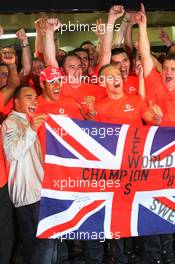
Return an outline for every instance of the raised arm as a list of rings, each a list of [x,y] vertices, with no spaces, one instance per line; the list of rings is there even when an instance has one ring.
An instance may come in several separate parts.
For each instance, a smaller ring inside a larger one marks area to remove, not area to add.
[[[108,19],[105,32],[102,43],[100,58],[99,65],[100,63],[100,67],[101,67],[106,64],[109,64],[111,60],[111,53],[113,34],[114,26],[116,19],[120,18],[124,13],[124,9],[123,6],[119,5],[114,5],[116,6],[111,7],[110,11],[109,9]]]
[[[32,69],[32,57],[30,44],[28,38],[24,29],[23,28],[19,30],[16,33],[17,38],[21,41],[20,42],[22,50],[22,75],[25,76],[30,74]]]
[[[145,85],[143,71],[143,67],[140,60],[138,59],[136,59],[135,71],[137,76],[138,76],[139,82],[139,86],[138,93],[141,97],[143,101],[146,98]]]
[[[7,65],[8,71],[8,77],[6,86],[0,91],[3,95],[4,99],[4,103],[3,101],[4,106],[6,105],[12,96],[17,86],[19,86],[20,82],[19,73],[18,75],[17,68],[15,62],[15,56],[14,52],[2,52],[1,55],[1,59],[3,63]]]
[[[96,50],[98,54],[98,58],[100,53],[101,55],[101,49],[102,45],[105,32],[106,25],[105,21],[101,18],[98,18],[96,21],[96,27],[94,30],[92,27],[92,31],[94,32],[98,39],[96,47]]]
[[[47,20],[43,21],[42,26],[42,28],[44,32],[44,43],[43,47],[44,53],[44,59],[46,66],[48,66],[50,65],[58,67],[58,63],[56,59],[56,50],[54,38],[54,32],[59,29],[59,28],[61,25],[60,21],[56,18],[48,18]]]
[[[143,4],[141,4],[141,11],[136,14],[136,20],[139,26],[139,51],[141,56],[142,66],[143,64],[144,77],[147,77],[148,75],[151,71],[154,65],[152,58],[150,49],[150,45],[148,37],[147,28],[147,20]]]
[[[125,36],[127,32],[130,22],[130,17],[129,13],[126,13],[124,18],[123,19],[122,23],[121,23],[119,31],[116,31],[115,30],[113,39],[112,44],[112,48],[116,48],[120,47],[121,43]]]
[[[37,57],[40,55],[38,54],[43,54],[43,33],[41,27],[41,25],[42,19],[45,19],[43,18],[41,18],[37,19],[34,23],[35,28],[36,32],[35,43],[35,56]]]
[[[127,12],[125,16],[124,21],[127,21],[124,23],[128,23],[128,28],[127,26],[126,32],[124,36],[124,43],[125,51],[126,49],[128,55],[130,56],[133,50],[133,41],[132,37],[133,27],[136,23],[137,24],[135,17],[136,16],[136,12]]]

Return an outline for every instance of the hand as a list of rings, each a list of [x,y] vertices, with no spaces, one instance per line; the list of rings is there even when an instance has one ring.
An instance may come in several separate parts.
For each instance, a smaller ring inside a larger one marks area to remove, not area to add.
[[[16,60],[16,59],[15,55],[13,51],[2,51],[1,54],[1,60],[4,64],[8,65],[13,64],[15,64]]]
[[[28,42],[28,38],[24,29],[22,28],[16,32],[16,35],[19,40],[20,40],[23,45],[27,44]]]
[[[127,12],[124,19],[128,21],[129,25],[132,26],[136,24],[137,24],[137,22],[136,18],[137,12]]]
[[[155,104],[153,105],[152,101],[149,101],[149,108],[153,116],[153,118],[156,122],[156,124],[160,124],[162,120],[163,117],[163,113],[160,107],[159,106]]]
[[[58,18],[48,18],[45,25],[45,31],[51,31],[55,32],[57,30],[61,27],[61,23]]]
[[[140,60],[136,60],[136,64],[135,71],[136,75],[141,79],[142,78],[143,80],[144,76],[143,71],[143,67]]]
[[[42,36],[43,35],[45,34],[45,30],[46,24],[48,17],[46,16],[42,16],[42,17],[35,21],[35,28],[38,35],[39,32]]]
[[[38,114],[36,115],[31,118],[30,125],[32,129],[36,132],[37,132],[40,126],[47,120],[48,116],[47,114]]]
[[[109,11],[109,17],[115,20],[121,17],[121,15],[122,17],[125,11],[123,6],[121,5],[115,5],[111,7]]]
[[[161,28],[159,33],[159,37],[166,46],[171,46],[172,42],[169,37],[166,31],[162,28]]]
[[[141,12],[144,14],[146,14],[144,4],[142,2],[140,6],[141,6]]]
[[[106,26],[106,24],[104,20],[101,18],[100,18],[96,20],[96,30],[93,30],[92,28],[92,30],[96,35],[99,39],[100,38],[105,34]]]
[[[147,19],[144,5],[143,4],[142,2],[141,4],[141,11],[136,13],[135,16],[135,20],[138,25],[146,25],[147,23]]]
[[[86,104],[88,107],[89,112],[94,112],[95,110],[95,97],[93,96],[86,96],[85,99]]]
[[[41,18],[37,19],[35,22],[34,20],[34,25],[35,29],[37,32],[41,30]]]

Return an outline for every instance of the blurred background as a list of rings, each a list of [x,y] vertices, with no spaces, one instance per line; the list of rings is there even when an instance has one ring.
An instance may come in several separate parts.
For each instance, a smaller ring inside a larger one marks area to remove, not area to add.
[[[110,7],[115,4],[122,4],[125,8],[125,10],[134,11],[139,10],[140,1],[136,0],[125,0],[121,1],[107,0],[94,0],[82,1],[80,2],[75,0],[71,2],[67,0],[60,1],[56,0],[43,1],[33,0],[20,2],[22,1],[3,0],[0,6],[0,24],[4,29],[4,34],[0,39],[0,46],[4,46],[8,45],[18,47],[19,44],[14,34],[18,29],[23,28],[29,33],[31,34],[30,41],[33,48],[34,46],[34,35],[35,37],[34,21],[44,15],[58,17],[63,24],[70,25],[68,29],[64,28],[64,32],[58,32],[60,41],[60,47],[67,51],[79,46],[84,40],[89,40],[96,43],[97,37],[90,29],[95,23],[97,18],[107,19],[107,13]],[[169,35],[172,40],[175,40],[175,0],[145,0],[142,1],[145,5],[148,17],[148,29],[151,46],[157,47],[161,47],[162,44],[159,38],[159,32],[162,27]],[[134,39],[137,39],[137,29],[135,26],[134,31]],[[81,30],[77,27],[81,24],[86,25]],[[121,23],[120,19],[117,23]]]

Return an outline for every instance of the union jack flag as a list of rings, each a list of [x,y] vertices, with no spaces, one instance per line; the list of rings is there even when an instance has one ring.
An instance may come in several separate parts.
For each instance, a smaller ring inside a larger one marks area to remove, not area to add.
[[[174,195],[175,177],[175,128],[169,127],[151,127],[147,126],[138,128],[127,125],[119,125],[71,119],[63,116],[50,115],[46,125],[46,136],[45,174],[41,196],[41,200],[39,222],[37,233],[37,237],[42,238],[58,238],[63,237],[69,239],[93,239],[134,236],[167,233],[175,232],[175,199]]]

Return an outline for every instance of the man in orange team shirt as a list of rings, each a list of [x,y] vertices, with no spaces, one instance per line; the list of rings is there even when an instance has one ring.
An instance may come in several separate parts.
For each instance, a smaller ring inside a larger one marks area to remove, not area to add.
[[[151,56],[150,47],[149,41],[147,33],[147,21],[145,11],[142,4],[142,12],[137,13],[137,22],[139,26],[139,47],[141,58],[143,64],[143,68],[145,80],[145,86],[147,99],[152,101],[160,106],[162,110],[164,115],[162,120],[164,125],[174,125],[175,119],[175,114],[174,116],[175,108],[175,55],[171,54],[166,57],[163,63],[162,73],[158,72],[154,66],[154,63]]]
[[[43,113],[47,113],[61,115],[68,117],[80,119],[84,119],[83,118],[80,111],[80,107],[77,103],[72,97],[68,96],[61,95],[62,83],[62,79],[63,77],[58,67],[54,67],[50,66],[44,69],[40,74],[40,85],[43,91],[42,96],[41,94],[38,98],[38,112]],[[56,240],[58,253],[60,250],[61,258],[62,263],[69,263],[68,249],[67,246],[66,241],[61,242],[60,240]],[[41,142],[43,154],[44,156],[45,150],[45,131],[42,127],[39,132],[39,138]]]
[[[138,94],[139,84],[139,78],[135,74],[131,75],[130,72],[131,65],[130,60],[126,52],[123,48],[113,48],[111,52],[111,63],[117,67],[120,71],[123,79],[124,89],[126,94]]]
[[[98,121],[104,122],[124,124],[130,124],[136,126],[142,125],[142,118],[150,124],[158,124],[161,122],[162,114],[160,107],[150,104],[149,109],[142,100],[140,96],[136,95],[131,96],[124,93],[123,88],[123,81],[120,70],[113,65],[110,64],[103,67],[100,71],[100,75],[104,77],[106,87],[107,91],[107,97],[99,102],[96,106],[90,105],[89,114],[90,119],[94,119]],[[116,252],[115,258],[116,256],[117,263],[121,264],[134,263],[142,263],[138,261],[138,257],[135,255],[133,239],[131,238],[125,238],[121,239],[115,240]],[[125,248],[125,244],[127,242],[131,245],[129,250]],[[132,260],[130,263],[130,258]]]
[[[107,97],[100,101],[96,106],[96,111],[90,110],[90,115],[92,116],[94,115],[96,120],[112,123],[129,124],[133,125],[138,126],[142,125],[142,119],[149,124],[153,124],[156,125],[160,123],[162,116],[162,112],[160,108],[156,105],[154,105],[150,102],[149,108],[146,103],[143,101],[140,96],[136,95],[130,96],[126,94],[123,89],[123,80],[119,69],[118,69],[113,65],[110,64],[103,67],[100,71],[100,75],[104,77],[107,93]]]
[[[62,86],[62,75],[59,69],[60,68],[50,66],[46,68],[40,73],[40,85],[43,91],[42,95],[38,97],[38,111],[44,113],[49,113],[62,115],[71,117],[72,118],[83,119],[82,114],[81,116],[80,108],[76,101],[71,97],[69,96],[65,96],[61,94]]]
[[[106,97],[106,92],[104,88],[100,86],[90,83],[86,83],[86,78],[83,76],[82,71],[82,65],[80,57],[76,54],[69,54],[64,57],[63,64],[62,68],[65,75],[63,78],[63,85],[62,94],[65,95],[73,97],[74,99],[82,105],[86,113],[87,109],[86,100],[87,96],[92,96],[94,97],[96,102]]]
[[[62,95],[61,79],[63,78],[58,68],[50,66],[46,68],[41,72],[40,77],[40,85],[43,90],[43,94],[38,98],[39,106],[39,112],[46,113],[60,114],[74,118],[83,119],[80,113],[80,109],[77,103],[74,98]],[[85,244],[83,253],[87,263],[96,263],[101,264],[103,259],[103,244],[98,241],[86,241]],[[65,250],[66,252],[66,244],[62,245],[62,249],[61,256],[62,254],[66,255]],[[78,64],[80,59],[76,57],[78,56],[73,56],[75,59]],[[41,137],[43,142],[44,135],[41,136],[42,131],[40,131],[40,139]],[[79,96],[83,98],[79,90]],[[64,261],[67,256],[64,256]],[[66,241],[62,242],[63,243]]]
[[[163,112],[163,116],[161,125],[171,126],[175,124],[175,63],[175,58],[174,54],[167,56],[164,61],[162,71],[161,73],[157,72],[156,68],[154,67],[154,63],[151,56],[150,45],[148,37],[147,28],[147,18],[145,12],[144,6],[145,5],[141,4],[141,12],[137,12],[136,18],[139,28],[139,49],[143,66],[144,75],[145,79],[145,86],[147,99],[157,104],[159,104]],[[152,263],[168,263],[175,264],[174,243],[174,239],[173,234],[163,234],[159,235],[145,236],[144,239],[145,257],[148,257]]]

